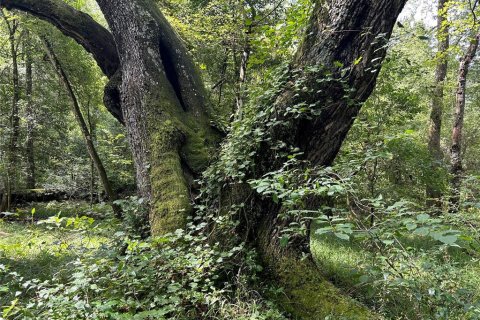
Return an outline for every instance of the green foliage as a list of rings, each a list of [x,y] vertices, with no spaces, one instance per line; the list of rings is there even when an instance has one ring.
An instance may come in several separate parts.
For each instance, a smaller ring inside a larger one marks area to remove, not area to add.
[[[145,239],[129,236],[127,232],[119,230],[99,247],[85,254],[77,255],[67,263],[57,267],[51,277],[40,279],[25,276],[10,266],[8,260],[0,260],[0,277],[2,281],[0,292],[4,306],[3,310],[5,319],[189,319],[285,319],[271,304],[260,299],[249,287],[257,281],[256,273],[261,269],[256,262],[255,253],[240,245],[227,250],[218,243],[210,243],[203,231],[204,225],[190,225],[186,231],[178,230],[174,233],[160,237]],[[106,232],[100,228],[93,229],[93,219],[85,217],[70,218],[54,216],[44,221],[39,225],[51,225],[59,233],[71,238],[84,232]],[[123,208],[131,213],[140,212],[138,200],[123,203]],[[68,255],[73,250],[70,243],[61,252]],[[236,278],[235,282],[225,280]],[[32,243],[33,248],[39,244]]]

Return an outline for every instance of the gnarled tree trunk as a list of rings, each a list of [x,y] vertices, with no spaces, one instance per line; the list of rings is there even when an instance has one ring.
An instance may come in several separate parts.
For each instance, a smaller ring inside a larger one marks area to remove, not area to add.
[[[120,57],[122,81],[119,91],[122,103],[122,109],[130,144],[133,152],[138,186],[141,194],[150,204],[150,221],[152,233],[157,234],[172,231],[185,225],[187,215],[191,213],[191,203],[190,190],[193,176],[197,176],[206,166],[211,153],[211,149],[217,139],[217,133],[210,127],[207,112],[208,104],[206,100],[204,89],[197,71],[182,41],[168,23],[153,1],[137,1],[123,0],[115,1],[99,0],[98,2],[112,30]]]
[[[315,7],[303,42],[292,65],[292,70],[301,76],[308,89],[301,92],[295,91],[293,82],[276,98],[276,114],[283,114],[287,107],[303,103],[318,111],[317,115],[298,119],[293,115],[282,120],[288,123],[284,126],[279,126],[272,135],[278,140],[285,142],[287,146],[298,147],[304,158],[313,166],[328,166],[333,162],[362,105],[372,92],[386,52],[386,46],[396,20],[406,1],[378,0],[339,0],[317,3]],[[258,244],[266,263],[279,277],[293,305],[300,302],[305,293],[312,296],[320,294],[311,281],[306,279],[299,284],[292,280],[292,270],[297,270],[297,265],[303,265],[301,273],[314,276],[316,267],[312,261],[301,261],[301,252],[308,249],[308,243],[301,241],[295,246],[284,249],[279,244],[279,234],[284,222],[279,220],[278,213],[281,207],[264,205],[258,206],[262,212],[257,216],[261,218],[253,225],[258,226],[255,232]],[[293,307],[298,316],[307,319],[316,319],[322,315],[320,308],[304,305]],[[266,172],[279,169],[282,164],[277,161],[275,154],[263,153],[257,161],[267,166]],[[332,78],[327,81],[316,81],[327,77]],[[304,72],[312,67],[318,71]],[[312,308],[306,315],[305,312],[308,308]]]

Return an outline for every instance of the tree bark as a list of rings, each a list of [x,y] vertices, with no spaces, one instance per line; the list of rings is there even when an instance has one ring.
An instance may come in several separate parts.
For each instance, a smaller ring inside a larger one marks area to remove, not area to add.
[[[25,31],[25,41],[24,48],[25,52],[26,78],[26,85],[25,89],[26,95],[26,108],[25,112],[27,124],[26,141],[26,145],[25,147],[27,164],[26,171],[26,185],[27,189],[35,189],[36,185],[35,173],[36,169],[35,162],[35,148],[34,144],[35,136],[35,128],[36,124],[35,113],[32,97],[33,91],[33,80],[32,69],[33,65],[31,39],[28,30]]]
[[[197,176],[206,166],[218,135],[210,126],[207,114],[208,103],[205,97],[204,89],[197,71],[182,41],[170,26],[153,1],[142,0],[138,1],[121,0],[117,1],[97,0],[109,24],[117,44],[121,62],[122,83],[120,89],[122,108],[135,163],[137,184],[141,195],[150,205],[149,219],[152,233],[156,234],[173,231],[185,225],[187,216],[191,211],[191,197],[190,192],[193,176]]]
[[[435,75],[435,85],[432,98],[428,138],[428,148],[433,161],[432,166],[434,170],[440,168],[443,161],[443,153],[441,149],[441,130],[443,111],[443,104],[445,81],[448,65],[448,58],[447,53],[449,46],[449,32],[447,16],[447,9],[446,4],[449,0],[438,0],[437,28],[437,36],[438,46],[437,61]],[[437,211],[441,211],[442,203],[442,192],[435,183],[428,183],[426,189],[427,207],[432,207]]]
[[[451,159],[451,172],[452,176],[451,181],[451,195],[449,203],[449,211],[452,213],[458,213],[460,202],[460,192],[463,172],[462,159],[462,140],[464,120],[466,89],[467,77],[471,63],[475,56],[478,48],[480,38],[480,34],[478,32],[470,42],[469,46],[464,56],[462,57],[459,68],[456,95],[452,133],[452,143],[450,151]]]
[[[310,165],[317,166],[327,166],[332,164],[350,128],[362,105],[370,95],[374,87],[394,24],[406,1],[402,0],[337,0],[317,3],[315,7],[303,42],[297,53],[291,68],[293,74],[302,79],[305,89],[299,90],[295,89],[294,76],[276,99],[274,117],[286,114],[287,108],[303,103],[312,113],[308,116],[299,118],[293,114],[279,117],[285,124],[272,129],[272,142],[282,141],[291,149],[298,148]],[[301,291],[291,285],[291,278],[283,275],[290,270],[295,270],[299,264],[303,264],[305,274],[314,274],[315,266],[313,262],[301,263],[301,252],[308,252],[308,239],[300,239],[292,246],[283,249],[279,243],[280,230],[289,222],[279,220],[278,213],[283,208],[270,204],[265,204],[265,200],[255,200],[257,212],[251,216],[260,218],[251,223],[255,226],[252,237],[257,240],[258,246],[266,265],[280,280],[285,292],[293,303],[300,301],[305,290],[315,295],[311,282],[306,280]],[[278,159],[278,151],[269,152],[269,146],[262,146],[262,152],[255,161],[257,168],[267,168],[257,172],[256,177],[280,168],[285,159]],[[307,316],[301,313],[310,306],[300,305],[294,308],[298,316],[304,319],[317,319],[320,315],[319,310],[311,310]],[[307,72],[312,66],[314,71]]]
[[[92,206],[94,203],[95,188],[96,188],[95,164],[91,158],[90,165],[90,205]],[[87,116],[88,128],[94,142],[96,139],[96,125],[92,118],[90,107],[90,99],[87,104]]]
[[[19,109],[20,91],[18,61],[18,48],[16,44],[16,35],[18,28],[18,21],[15,19],[10,20],[2,10],[2,14],[8,31],[9,37],[10,53],[12,61],[12,95],[10,119],[10,130],[8,150],[7,154],[6,187],[3,197],[1,210],[3,211],[11,209],[11,196],[17,176],[18,146],[18,142],[20,131],[19,125],[20,125]]]
[[[85,141],[90,158],[94,164],[101,181],[103,187],[106,193],[115,215],[119,218],[121,218],[121,211],[119,206],[113,202],[117,200],[117,196],[112,187],[105,169],[96,149],[94,145],[92,137],[82,114],[78,100],[66,73],[63,68],[50,43],[46,38],[42,38],[46,53],[48,56],[56,72],[66,89],[72,103],[72,109]]]

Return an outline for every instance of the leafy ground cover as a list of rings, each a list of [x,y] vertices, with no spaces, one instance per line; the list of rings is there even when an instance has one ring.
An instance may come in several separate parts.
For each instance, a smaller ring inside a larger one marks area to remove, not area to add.
[[[109,208],[101,205],[93,209],[84,203],[66,203],[34,204],[35,210],[28,208],[19,210],[17,215],[0,221],[0,304],[2,308],[1,319],[195,319],[288,319],[288,312],[279,310],[274,301],[288,298],[282,293],[282,289],[266,285],[262,280],[265,275],[257,261],[255,252],[241,246],[226,251],[218,244],[207,243],[205,235],[197,234],[202,227],[190,225],[190,230],[152,239],[143,239],[129,234],[130,227],[113,219]],[[324,310],[319,309],[322,319],[352,319],[359,315],[368,320],[370,312],[365,307],[346,296],[324,279],[325,283],[325,292],[316,296],[325,298]],[[127,216],[138,210],[138,203],[124,202],[123,206]],[[268,287],[267,292],[258,292],[255,287]],[[265,300],[265,296],[271,297],[271,301]]]
[[[74,271],[73,262],[79,259],[92,254],[98,249],[111,243],[111,236],[117,225],[109,221],[96,221],[91,217],[84,215],[78,215],[82,212],[86,214],[91,213],[93,209],[97,214],[110,215],[109,208],[102,205],[90,208],[86,203],[79,203],[69,202],[63,203],[54,202],[47,204],[36,204],[31,208],[17,210],[14,215],[9,215],[7,219],[0,220],[0,305],[6,307],[3,312],[3,317],[7,318],[12,312],[19,301],[28,301],[36,292],[25,290],[32,281],[38,283],[51,280],[52,278],[65,276]]]
[[[288,312],[279,310],[274,302],[289,298],[282,293],[282,289],[266,285],[261,279],[266,275],[258,263],[254,252],[242,246],[226,251],[219,245],[206,242],[204,236],[197,233],[203,226],[190,225],[190,230],[154,239],[143,239],[129,234],[129,226],[114,219],[108,206],[98,205],[92,208],[87,203],[67,203],[34,204],[35,210],[26,208],[0,221],[0,302],[3,319],[288,319]],[[402,218],[387,215],[367,231],[356,228],[355,219],[340,219],[336,222],[328,223],[320,218],[314,223],[311,242],[312,252],[324,278],[330,280],[336,287],[325,281],[325,295],[312,294],[305,299],[324,296],[325,302],[321,319],[358,319],[362,318],[409,319],[478,319],[480,314],[480,261],[477,226],[480,222],[480,213],[475,209],[464,210],[460,215],[439,217],[413,211],[405,211],[399,206]],[[125,202],[124,207],[129,215],[139,208],[134,204]],[[268,291],[260,292],[254,289],[259,282]],[[299,282],[306,275],[298,275]],[[240,272],[232,276],[229,271]],[[369,312],[362,304],[373,310]]]
[[[396,234],[388,240],[383,236],[389,233],[384,230],[377,238],[357,239],[352,231],[348,239],[331,233],[313,232],[311,242],[312,252],[323,274],[346,293],[355,297],[388,318],[397,319],[480,319],[479,303],[480,299],[480,256],[478,250],[478,212],[474,210],[469,210],[455,216],[446,216],[441,219],[430,217],[429,220],[441,220],[453,234],[459,235],[451,238],[439,238],[432,235],[419,223],[415,225],[406,225],[405,229],[390,230],[390,235]],[[322,230],[320,225],[316,225],[313,229]],[[427,216],[417,215],[421,219]],[[374,226],[369,232],[375,232]],[[382,242],[382,246],[378,246],[378,242]]]

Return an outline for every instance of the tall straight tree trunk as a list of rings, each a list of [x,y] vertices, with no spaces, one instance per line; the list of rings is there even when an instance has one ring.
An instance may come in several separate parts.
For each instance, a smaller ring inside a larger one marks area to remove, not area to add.
[[[119,218],[121,218],[121,211],[119,206],[114,203],[117,199],[117,195],[113,189],[107,175],[106,171],[94,145],[92,137],[82,114],[79,103],[72,86],[63,68],[50,43],[46,38],[42,38],[45,50],[54,68],[67,91],[72,103],[72,110],[79,126],[85,141],[89,155],[96,169],[115,215]]]
[[[242,49],[241,55],[241,59],[239,68],[238,87],[238,91],[236,99],[236,110],[237,116],[241,117],[243,109],[245,96],[246,92],[247,70],[252,48],[251,45],[251,39],[254,27],[255,20],[257,15],[256,10],[254,4],[249,1],[246,1],[249,7],[251,14],[249,17],[245,17],[246,30],[244,35],[245,39],[244,45]]]
[[[475,56],[478,48],[480,37],[480,32],[471,40],[468,48],[460,63],[457,85],[452,134],[452,143],[450,151],[451,159],[451,194],[449,206],[449,210],[452,214],[458,212],[460,203],[460,194],[463,170],[462,161],[462,140],[464,119],[467,77],[471,63]]]
[[[449,0],[438,0],[437,27],[437,38],[438,44],[437,61],[435,75],[435,85],[431,105],[430,121],[429,125],[428,142],[428,146],[430,154],[433,160],[432,167],[437,170],[442,164],[443,160],[443,153],[441,149],[441,130],[443,111],[443,104],[445,81],[448,65],[449,31],[447,24],[447,9],[446,5]],[[442,205],[442,193],[438,186],[434,183],[429,183],[426,187],[427,206],[436,208],[434,209],[440,212]]]
[[[19,126],[20,122],[19,111],[20,89],[18,63],[18,49],[15,38],[18,27],[18,21],[15,19],[10,19],[2,9],[2,14],[8,31],[9,37],[10,53],[12,61],[12,95],[10,119],[10,132],[7,156],[6,185],[6,189],[3,195],[2,204],[2,211],[11,209],[11,195],[17,179],[18,152]]]
[[[226,81],[226,75],[228,66],[229,48],[225,46],[225,53],[224,51],[225,56],[224,56],[220,72],[220,80],[212,86],[211,91],[218,89],[218,94],[217,105],[220,106],[222,101],[223,89],[224,85]]]
[[[94,202],[94,198],[96,185],[95,165],[92,159],[90,159],[90,205],[92,206]],[[87,103],[87,119],[89,131],[92,137],[93,141],[97,140],[96,139],[96,127],[95,123],[92,118],[90,104],[90,99]]]
[[[35,164],[35,149],[34,151],[35,127],[36,123],[35,114],[32,97],[33,91],[33,82],[32,67],[33,65],[31,39],[28,29],[25,32],[25,43],[24,47],[25,53],[26,75],[25,73],[26,81],[26,86],[25,90],[26,94],[26,108],[25,112],[27,124],[26,141],[26,158],[27,162],[26,173],[26,185],[27,189],[36,189],[36,184],[35,173],[36,169]]]

